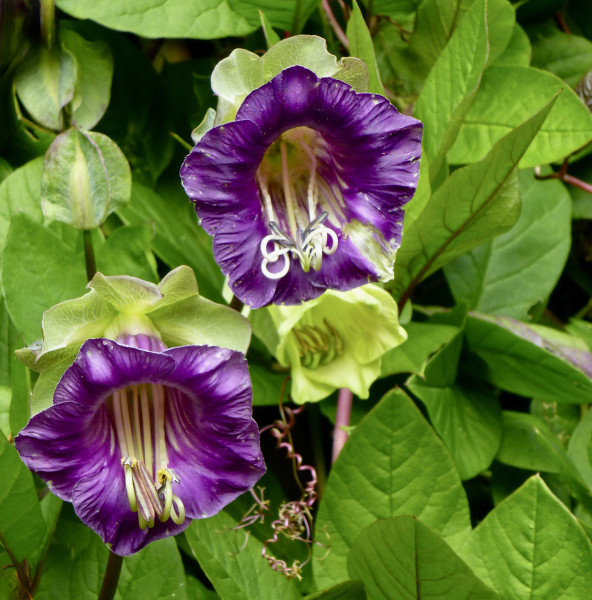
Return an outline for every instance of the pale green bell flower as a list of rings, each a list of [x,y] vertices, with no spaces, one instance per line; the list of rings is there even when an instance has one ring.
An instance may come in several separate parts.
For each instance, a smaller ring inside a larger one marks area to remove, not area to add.
[[[404,342],[407,337],[405,330],[399,325],[397,304],[389,293],[376,285],[370,284],[345,292],[329,290],[317,299],[295,306],[270,306],[265,309],[273,322],[277,336],[263,335],[280,364],[291,369],[293,401],[299,403],[319,401],[340,388],[348,388],[360,398],[368,398],[370,385],[381,375],[381,360],[384,353]],[[255,330],[261,329],[264,319],[254,318]]]

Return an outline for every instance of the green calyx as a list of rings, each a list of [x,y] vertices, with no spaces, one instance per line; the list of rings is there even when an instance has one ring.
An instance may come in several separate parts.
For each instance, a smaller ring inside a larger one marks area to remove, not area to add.
[[[321,297],[297,306],[273,306],[253,312],[252,320],[255,333],[263,339],[280,364],[291,369],[293,400],[298,403],[318,401],[326,397],[338,388],[348,388],[362,399],[368,397],[370,386],[380,375],[382,357],[384,353],[404,342],[406,338],[405,330],[399,325],[397,305],[389,293],[376,285],[371,284],[346,292],[327,291]]]
[[[191,268],[183,265],[170,272],[158,285],[129,276],[105,276],[98,272],[88,285],[90,291],[80,298],[64,301],[45,312],[42,321],[43,341],[17,351],[18,358],[27,366],[41,373],[33,393],[33,408],[35,413],[51,404],[54,389],[64,371],[71,365],[83,341],[92,338],[118,339],[122,336],[144,334],[158,338],[168,347],[188,345],[209,345],[232,349],[245,353],[250,342],[251,329],[247,319],[228,307],[216,304],[200,296],[195,276]]]
[[[215,114],[210,110],[202,122],[192,134],[195,144],[207,130],[214,126],[221,125],[234,119],[240,106],[248,94],[271,80],[283,70],[289,67],[299,65],[311,70],[319,77],[331,77],[346,82],[359,92],[368,92],[369,81],[368,70],[364,62],[355,57],[346,57],[339,60],[327,50],[326,41],[320,37],[308,35],[298,35],[276,42],[262,57],[243,49],[237,49],[216,65],[211,78],[212,89],[218,97],[218,105]]]

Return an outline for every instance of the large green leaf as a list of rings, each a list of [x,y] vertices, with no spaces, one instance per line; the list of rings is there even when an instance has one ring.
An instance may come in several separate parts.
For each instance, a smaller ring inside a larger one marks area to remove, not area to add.
[[[467,319],[465,334],[469,350],[476,353],[486,366],[467,363],[467,368],[471,373],[478,369],[482,377],[502,389],[524,396],[552,402],[582,403],[587,404],[592,396],[592,381],[573,359],[580,356],[585,360],[588,355],[581,347],[572,347],[562,344],[556,344],[544,338],[533,329],[522,323],[501,317],[495,318],[472,316]],[[584,344],[577,339],[565,336],[573,344]],[[550,334],[555,332],[548,330],[541,330]]]
[[[556,98],[553,98],[545,107],[497,142],[482,161],[457,170],[438,188],[422,212],[405,232],[395,266],[395,284],[403,305],[417,284],[430,274],[450,261],[507,229],[515,223],[519,215],[520,204],[516,166],[545,120]]]
[[[104,0],[98,5],[92,5],[73,0],[56,0],[57,7],[80,19],[90,18],[112,29],[132,32],[144,37],[155,38],[187,38],[208,39],[232,36],[243,36],[255,30],[260,25],[258,9],[262,10],[274,26],[284,29],[297,31],[317,4],[308,0],[301,2],[294,0],[279,3],[272,0],[202,0],[198,2],[187,2],[183,0],[127,0],[123,11],[119,0]]]
[[[527,32],[532,41],[532,66],[549,71],[562,79],[572,87],[576,86],[581,78],[592,69],[592,42],[581,36],[561,31],[554,22],[548,21],[541,24],[529,27]]]
[[[330,474],[319,511],[316,527],[317,531],[327,531],[331,544],[331,551],[327,554],[324,548],[314,548],[313,553],[319,558],[326,554],[325,560],[313,560],[313,567],[318,585],[328,586],[348,578],[347,557],[356,539],[363,529],[377,519],[405,515],[417,516],[439,533],[454,547],[459,545],[468,533],[469,527],[467,500],[455,468],[442,443],[411,401],[401,390],[395,390],[385,396],[357,427],[343,449]]]
[[[274,598],[285,600],[298,600],[301,596],[295,581],[287,579],[281,574],[273,570],[261,555],[262,543],[253,535],[247,535],[244,530],[232,530],[237,523],[226,510],[215,516],[207,519],[194,520],[186,531],[186,538],[192,552],[222,600],[267,600]]]
[[[512,66],[493,66],[484,73],[480,88],[470,109],[467,113],[455,143],[448,155],[449,163],[458,164],[472,163],[486,155],[492,144],[521,122],[547,99],[562,90],[545,123],[520,162],[520,168],[526,168],[561,160],[587,143],[592,139],[592,115],[574,92],[561,80],[551,73],[528,67]]]
[[[108,557],[108,550],[97,535],[91,530],[80,522],[70,509],[63,511],[49,550],[38,590],[34,600],[97,600]]]
[[[382,355],[381,367],[383,376],[398,373],[411,373],[419,375],[423,374],[429,356],[444,346],[460,331],[458,327],[452,325],[433,323],[411,322],[403,326],[408,335],[406,342]]]
[[[23,332],[27,344],[41,337],[41,319],[44,311],[53,305],[66,299],[79,296],[84,293],[86,278],[83,254],[75,252],[50,231],[23,214],[17,214],[13,219],[8,233],[2,266],[3,284],[7,306],[10,314],[18,329]]]
[[[12,445],[8,443],[4,435],[0,432],[0,471],[2,475],[3,484],[0,490],[0,545],[5,547],[17,561],[21,562],[25,559],[30,559],[38,552],[45,533],[46,527],[39,504],[32,476],[20,459],[19,455]]]
[[[503,411],[503,438],[497,457],[499,462],[518,468],[549,473],[559,473],[564,466],[565,452],[558,438],[553,434],[542,420],[533,415],[510,411]]]
[[[570,600],[587,598],[592,587],[592,544],[575,518],[559,500],[552,494],[540,477],[534,476],[513,494],[497,506],[477,527],[461,552],[461,556],[484,582],[496,590],[505,598],[515,600]]]
[[[422,383],[421,378],[415,377],[409,384],[410,390],[417,395],[426,407],[432,424],[445,443],[459,472],[460,477],[464,480],[472,478],[490,466],[498,450],[501,441],[502,431],[501,409],[496,395],[488,390],[479,390],[464,385],[456,384],[450,387],[431,387]]]
[[[473,4],[475,0],[424,0],[418,8],[414,34],[409,43],[410,49],[422,57],[424,63],[430,66],[435,63],[463,17]],[[496,59],[504,50],[511,38],[515,19],[515,11],[508,0],[489,0],[486,4],[488,18],[487,23],[489,43],[489,50],[488,63]]]
[[[152,543],[136,554],[124,560],[115,598],[115,600],[126,600],[139,597],[143,600],[186,600],[185,575],[181,558],[174,539],[167,538]]]
[[[347,28],[346,32],[350,46],[349,47],[350,55],[359,58],[364,61],[368,68],[369,80],[369,92],[380,94],[384,93],[376,60],[373,42],[359,7],[355,0],[354,0],[352,12],[347,24]]]
[[[0,185],[0,258],[1,260],[12,217],[18,212],[25,213],[33,220],[38,223],[43,223],[43,214],[41,208],[41,179],[43,168],[43,158],[39,157],[27,163],[7,176]],[[0,272],[0,285],[2,280]]]
[[[445,161],[445,155],[455,140],[458,128],[470,106],[477,90],[488,58],[489,46],[487,31],[487,0],[476,0],[466,15],[461,21],[427,78],[417,102],[415,115],[424,122],[423,147],[429,158],[432,181],[438,177]]]
[[[371,600],[420,600],[430,598],[441,600],[501,600],[500,596],[486,586],[440,537],[420,521],[412,517],[404,516],[396,518],[377,520],[361,532],[348,557],[348,567],[350,574],[363,582]]]
[[[527,321],[529,317],[529,310],[538,303],[544,304],[555,286],[563,269],[570,249],[571,229],[571,199],[564,185],[557,180],[537,181],[531,171],[520,171],[520,185],[522,208],[519,219],[512,229],[444,266],[446,277],[456,301],[464,303],[471,309],[486,313],[503,315]]]

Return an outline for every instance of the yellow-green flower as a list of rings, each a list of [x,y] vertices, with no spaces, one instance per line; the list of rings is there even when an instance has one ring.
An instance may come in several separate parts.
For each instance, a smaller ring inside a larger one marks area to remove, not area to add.
[[[281,365],[291,368],[292,386],[292,398],[298,403],[318,401],[326,397],[339,388],[348,388],[360,398],[368,398],[370,385],[380,376],[382,355],[387,351],[406,341],[406,331],[399,325],[397,305],[390,294],[378,286],[370,284],[347,292],[328,291],[320,297],[297,306],[271,306],[265,309],[275,328],[274,336],[265,331],[265,314],[254,315],[254,327],[264,338]]]

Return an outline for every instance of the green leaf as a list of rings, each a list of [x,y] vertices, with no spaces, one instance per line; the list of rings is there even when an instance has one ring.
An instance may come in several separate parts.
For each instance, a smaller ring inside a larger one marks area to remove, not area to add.
[[[435,63],[464,17],[474,4],[474,0],[425,0],[418,6],[415,31],[409,43],[410,50],[421,57],[424,64],[429,68]],[[515,11],[508,0],[488,0],[486,5],[489,48],[488,64],[494,60],[504,51],[511,37],[515,18]]]
[[[463,164],[473,162],[485,156],[492,144],[525,119],[541,102],[562,90],[545,123],[520,162],[520,167],[524,168],[559,161],[592,140],[592,115],[574,92],[553,74],[536,69],[517,66],[497,66],[489,68],[484,74],[482,82],[473,104],[467,113],[455,143],[447,156],[451,164]]]
[[[581,347],[570,347],[566,345],[558,345],[540,336],[539,331],[556,334],[553,330],[537,328],[537,331],[526,325],[503,317],[491,318],[477,315],[468,317],[465,329],[466,340],[469,350],[475,353],[488,366],[485,370],[482,363],[479,370],[485,380],[503,389],[529,398],[531,397],[550,402],[561,402],[587,404],[592,394],[592,380],[568,358],[568,354],[561,354],[562,347],[576,356],[583,351],[582,360],[587,356],[583,343],[576,338],[567,337],[571,344],[577,344]]]
[[[516,166],[545,120],[555,101],[554,97],[544,108],[497,142],[482,161],[457,170],[441,185],[432,197],[421,214],[405,232],[395,266],[395,285],[398,290],[407,290],[400,296],[402,304],[420,281],[447,263],[513,225],[519,216],[518,178],[516,172]]]
[[[520,171],[520,182],[522,208],[519,219],[512,229],[444,266],[446,277],[456,302],[465,304],[471,309],[486,313],[503,315],[527,321],[531,308],[538,304],[545,304],[559,279],[570,249],[571,227],[571,199],[564,185],[557,180],[537,181],[531,171]]]
[[[351,56],[357,57],[364,61],[368,68],[369,78],[369,92],[380,94],[384,93],[376,60],[373,43],[364,18],[356,1],[353,0],[353,6],[351,14],[347,24],[346,34],[349,42],[349,51]]]
[[[330,588],[314,594],[307,595],[303,600],[366,600],[367,596],[361,581],[351,580],[336,585]]]
[[[497,457],[498,461],[511,466],[532,471],[540,471],[550,473],[560,473],[565,451],[558,439],[541,419],[533,415],[510,411],[503,411],[503,438]]]
[[[17,214],[13,219],[8,233],[2,266],[3,283],[7,307],[16,326],[24,335],[25,343],[29,343],[39,338],[41,333],[40,325],[43,312],[53,305],[66,299],[78,296],[84,291],[86,280],[83,254],[75,252],[52,233],[23,214]],[[63,265],[69,265],[66,270]]]
[[[224,278],[212,257],[211,238],[198,225],[194,208],[184,195],[181,190],[168,194],[166,200],[160,195],[149,188],[134,181],[132,188],[132,198],[129,205],[120,209],[118,213],[126,224],[137,225],[150,223],[154,226],[155,236],[152,246],[154,253],[172,268],[185,263],[195,271],[199,283],[200,293],[213,300],[221,300],[221,294]]]
[[[431,323],[411,322],[403,326],[408,335],[406,342],[391,350],[383,355],[381,368],[383,376],[399,373],[411,373],[419,375],[423,375],[429,357],[449,342],[459,332],[459,328],[451,325]]]
[[[492,62],[497,66],[505,65],[512,66],[529,67],[531,59],[531,47],[529,39],[523,28],[516,22],[513,28],[512,36],[505,50]]]
[[[247,536],[245,545],[245,532],[241,530],[236,531],[232,529],[237,523],[226,511],[222,511],[212,518],[194,520],[184,534],[195,557],[222,600],[267,600],[271,597],[286,600],[296,600],[301,598],[296,582],[285,578],[279,573],[274,571],[261,555],[262,543],[252,535]]]
[[[96,600],[100,590],[109,552],[107,548],[93,531],[78,520],[70,506],[66,502],[61,513],[59,522],[51,543],[44,567],[38,590],[35,595],[35,600]]]
[[[95,252],[98,270],[105,275],[127,275],[154,282],[158,282],[158,278],[156,262],[151,250],[151,242],[154,236],[154,230],[152,224],[146,224],[135,226],[125,226],[118,228],[111,233],[104,244]]]
[[[501,600],[500,596],[486,586],[440,537],[420,521],[409,515],[390,519],[379,519],[364,529],[356,541],[348,558],[349,573],[363,582],[372,600],[418,600],[426,598],[436,598],[440,600]]]
[[[272,24],[278,28],[297,31],[317,5],[310,0],[299,2],[293,0],[279,3],[272,0],[206,0],[196,3],[179,0],[130,0],[126,2],[125,11],[121,11],[121,6],[117,0],[104,0],[101,5],[92,7],[76,0],[57,0],[56,4],[62,10],[79,19],[90,18],[109,28],[124,31],[129,31],[143,37],[156,38],[185,38],[208,39],[247,35],[259,26],[259,9],[266,13]]]
[[[127,600],[133,598],[141,598],[145,600],[163,600],[167,599],[186,600],[185,575],[181,558],[174,539],[167,538],[152,543],[134,555],[125,558],[118,585],[115,600]]]
[[[461,552],[461,556],[481,579],[504,597],[514,600],[547,599],[568,600],[587,597],[592,585],[592,544],[575,518],[551,492],[540,477],[534,475],[522,487],[496,507],[477,527]]]
[[[457,333],[451,338],[450,342],[437,351],[430,359],[426,367],[423,378],[428,386],[435,387],[447,387],[452,385],[456,382],[459,363],[463,343],[462,332],[466,319],[467,314],[466,307],[460,305],[447,312],[436,313],[430,317],[430,322],[438,324],[451,325],[458,328]]]
[[[274,30],[269,20],[263,11],[259,10],[259,14],[263,31],[268,49],[272,46],[280,41],[280,37],[278,35]]]
[[[349,552],[362,530],[377,519],[413,514],[432,527],[454,547],[462,543],[469,530],[469,522],[467,500],[455,468],[443,444],[421,415],[411,400],[399,389],[386,395],[355,429],[331,470],[319,511],[316,526],[317,531],[327,531],[331,544],[331,550],[323,560],[315,560],[326,554],[326,549],[314,547],[313,552],[313,567],[317,583],[321,586],[329,586],[348,578],[346,563]]]
[[[46,528],[38,500],[32,476],[20,459],[19,455],[12,445],[8,443],[4,435],[0,432],[0,470],[3,484],[0,490],[0,543],[19,563],[26,559],[31,560],[38,551],[40,543],[43,538]]]
[[[460,476],[464,480],[470,479],[489,467],[496,455],[502,438],[502,414],[499,401],[494,393],[488,390],[481,390],[458,384],[447,387],[431,387],[421,382],[416,376],[408,385],[410,389],[426,406],[430,420],[449,450]]]
[[[592,411],[588,410],[575,429],[569,443],[567,452],[569,457],[572,461],[580,476],[587,486],[592,490]]]
[[[76,76],[76,62],[70,53],[56,44],[53,49],[49,50],[41,46],[37,46],[31,50],[20,64],[14,82],[16,91],[20,100],[31,115],[38,123],[47,128],[58,131],[64,128],[64,119],[61,111],[72,99],[74,95]]]
[[[251,361],[249,364],[249,371],[253,388],[253,402],[254,406],[278,406],[281,395],[281,391],[288,374],[273,373],[261,366]]]
[[[0,185],[0,260],[3,253],[11,220],[16,213],[26,213],[34,222],[43,223],[43,214],[41,208],[41,179],[43,167],[43,157],[38,157],[17,169],[4,179]],[[2,280],[0,272],[0,285]]]
[[[532,66],[551,72],[561,78],[570,86],[575,88],[579,81],[588,71],[592,70],[592,42],[585,38],[572,33],[568,34],[560,30],[554,21],[548,21],[539,25],[529,27],[527,32],[532,42]]]
[[[487,7],[486,0],[476,0],[466,15],[460,22],[427,78],[417,102],[415,116],[424,122],[423,147],[429,158],[432,181],[436,180],[445,163],[446,154],[456,138],[458,128],[470,106],[480,83],[482,74],[488,58],[489,48],[487,29]],[[449,85],[453,80],[455,85]]]
[[[109,103],[111,83],[113,72],[113,60],[108,45],[103,41],[88,41],[74,30],[68,21],[60,21],[59,36],[63,47],[72,55],[76,63],[76,82],[73,97],[71,103],[71,121],[75,126],[85,129],[91,129],[98,123],[105,112]]]

